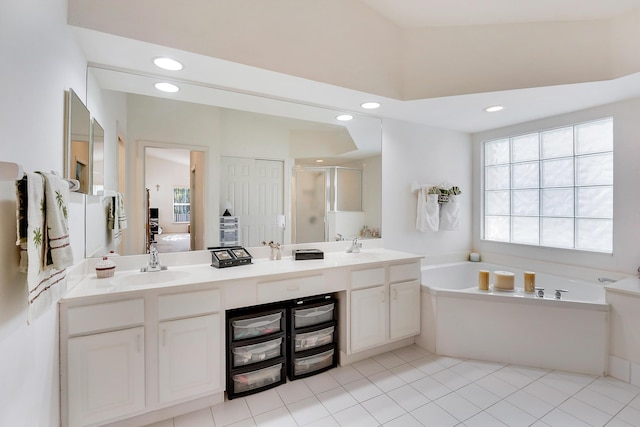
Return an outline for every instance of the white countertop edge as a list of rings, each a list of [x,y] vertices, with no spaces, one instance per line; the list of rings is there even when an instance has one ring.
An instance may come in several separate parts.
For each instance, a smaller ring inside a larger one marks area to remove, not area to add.
[[[127,286],[117,284],[117,280],[125,276],[142,274],[146,275],[163,274],[154,272],[141,273],[138,269],[145,264],[139,264],[142,259],[145,263],[149,256],[116,257],[112,259],[117,263],[116,271],[113,278],[104,278],[98,279],[93,268],[95,261],[89,260],[92,267],[83,269],[86,273],[67,293],[61,301],[97,296],[186,285],[221,282],[233,280],[264,278],[264,281],[277,280],[279,276],[300,273],[308,273],[332,268],[355,267],[387,262],[418,260],[423,256],[387,249],[378,248],[364,250],[356,254],[350,254],[343,252],[329,252],[324,254],[324,259],[316,260],[293,260],[291,256],[284,257],[280,260],[272,260],[261,258],[253,259],[253,264],[222,268],[215,268],[210,265],[212,255],[207,251],[203,251],[208,257],[206,263],[202,262],[202,254],[197,254],[195,260],[192,253],[191,260],[201,261],[196,263],[185,265],[170,265],[167,271],[174,271],[185,272],[185,278],[147,285]],[[131,269],[123,269],[131,265],[136,265]],[[161,262],[164,259],[161,253]]]

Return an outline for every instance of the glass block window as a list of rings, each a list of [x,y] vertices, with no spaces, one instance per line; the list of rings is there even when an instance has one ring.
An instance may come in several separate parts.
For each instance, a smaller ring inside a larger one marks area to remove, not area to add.
[[[190,189],[187,187],[175,187],[173,190],[173,223],[186,223],[190,222]]]
[[[586,123],[490,141],[483,142],[483,207],[483,239],[504,242],[612,253],[613,240],[613,118],[608,118]]]

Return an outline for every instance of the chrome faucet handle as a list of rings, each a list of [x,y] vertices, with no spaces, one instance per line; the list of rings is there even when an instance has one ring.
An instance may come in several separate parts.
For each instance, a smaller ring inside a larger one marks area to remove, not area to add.
[[[560,298],[561,300],[561,293],[568,292],[568,290],[564,289],[556,289],[555,292],[555,298],[559,300]]]
[[[544,288],[539,287],[535,287],[537,288],[534,288],[536,292],[536,296],[540,298],[543,298],[544,296]]]

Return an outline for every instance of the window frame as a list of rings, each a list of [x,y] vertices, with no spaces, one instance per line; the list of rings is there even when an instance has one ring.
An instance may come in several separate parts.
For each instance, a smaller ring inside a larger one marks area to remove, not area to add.
[[[612,255],[614,243],[614,196],[615,182],[614,175],[615,153],[614,120],[612,116],[600,118],[509,135],[489,138],[480,141],[480,168],[481,172],[480,205],[480,240],[484,242],[503,243],[553,249],[567,249],[573,251],[584,251]],[[601,122],[610,122],[611,132],[610,148],[604,150],[581,152],[579,148],[578,130],[582,126]],[[610,183],[579,183],[577,163],[581,160],[600,155],[610,156]],[[604,216],[588,215],[580,215],[578,211],[580,204],[578,195],[582,192],[600,188],[611,193],[607,199],[608,205]],[[550,132],[571,129],[571,154],[543,156],[543,135]],[[544,213],[543,197],[556,190],[572,191],[573,207],[571,215],[553,215]],[[554,245],[549,240],[545,241],[543,223],[558,219],[569,219],[573,227],[570,245]],[[551,162],[571,160],[573,182],[569,185],[543,184],[543,168]],[[591,247],[581,245],[579,230],[589,220],[602,221],[607,230],[606,236],[611,238],[603,245]],[[533,162],[537,167],[537,185],[532,187],[514,187],[514,166],[519,167]],[[537,206],[536,213],[523,214],[514,212],[514,199],[520,192],[537,191]],[[514,159],[514,140],[534,136],[537,141],[537,154],[534,158]],[[537,222],[537,237],[528,241],[514,237],[516,230],[514,219],[523,221],[527,218],[535,218]],[[487,164],[488,143],[507,143],[507,153],[498,153],[507,158],[506,163],[500,160]],[[503,221],[502,226],[508,228],[508,239],[488,238],[488,224],[490,220]],[[486,188],[492,182],[488,171],[492,167],[496,172],[500,168],[506,168],[508,186],[504,188],[504,180],[493,188]],[[490,196],[499,197],[498,192],[508,193],[501,208],[507,208],[507,213],[496,213],[500,209],[489,212],[494,206],[488,200]]]
[[[180,186],[174,186],[172,192],[172,222],[175,224],[186,224],[190,223],[190,213],[191,215],[190,208],[191,204],[190,199],[191,196],[190,191],[190,187]],[[189,206],[188,219],[185,221],[176,221],[176,215],[185,215],[183,214],[176,214],[175,208],[178,206]],[[176,202],[176,190],[186,190],[187,197],[189,201],[188,203],[182,202]]]

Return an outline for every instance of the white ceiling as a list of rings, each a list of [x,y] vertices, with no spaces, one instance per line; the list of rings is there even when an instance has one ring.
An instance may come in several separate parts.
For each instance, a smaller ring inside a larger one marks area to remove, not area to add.
[[[579,21],[611,18],[634,9],[640,6],[640,0],[444,0],[359,0],[402,28],[412,28],[428,26],[456,26],[535,22]]]
[[[110,69],[132,71],[144,75],[156,77],[166,75],[175,80],[210,88],[223,89],[228,88],[240,93],[257,94],[264,98],[298,102],[310,105],[328,107],[332,113],[345,111],[401,120],[470,133],[474,133],[570,112],[640,96],[640,73],[613,80],[426,99],[405,101],[383,97],[192,53],[76,27],[72,28],[90,63],[106,65]],[[448,25],[554,20],[571,20],[608,18],[640,6],[640,0],[438,0],[361,0],[401,26]],[[165,55],[174,56],[187,65],[178,75],[160,71],[152,66],[151,58]],[[382,102],[382,107],[371,114],[359,108],[361,102],[375,100]],[[505,109],[500,113],[488,114],[482,108],[496,104],[504,105]],[[110,81],[110,89],[118,90],[118,81]],[[130,92],[123,80],[120,90]],[[243,109],[240,104],[228,108]],[[191,102],[204,102],[194,97]]]

